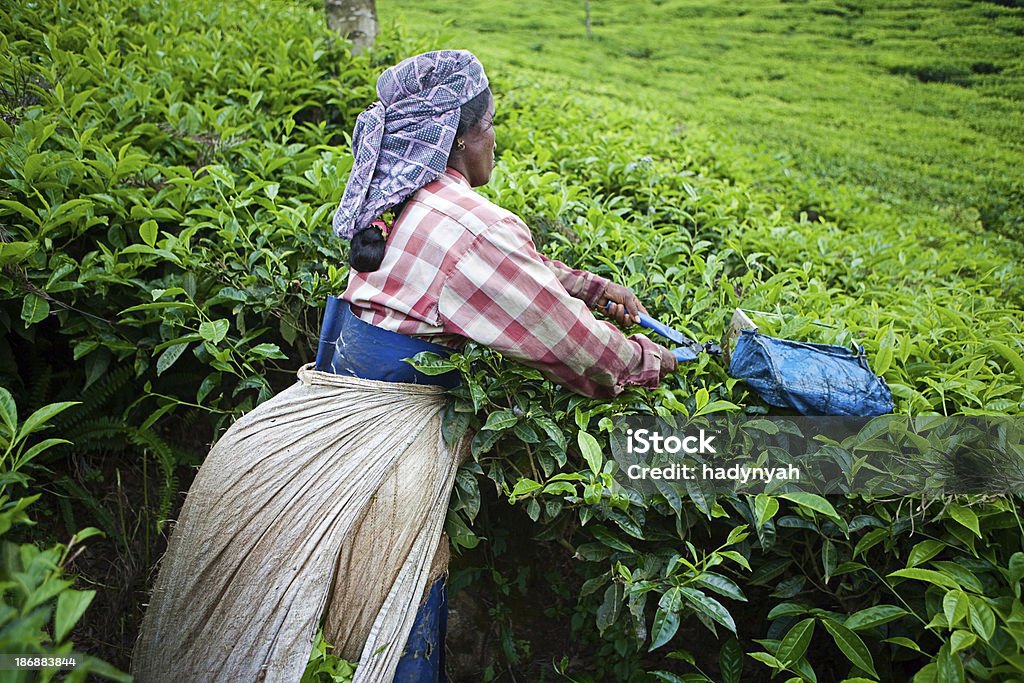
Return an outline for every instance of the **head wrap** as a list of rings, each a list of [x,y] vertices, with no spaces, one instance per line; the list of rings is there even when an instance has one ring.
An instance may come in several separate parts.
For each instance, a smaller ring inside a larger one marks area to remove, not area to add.
[[[366,227],[384,212],[443,174],[460,119],[460,107],[481,93],[489,86],[480,61],[470,52],[462,50],[441,50],[411,57],[386,70],[377,81],[378,100],[358,116],[353,134],[353,164],[343,197],[333,219],[334,233],[346,239]]]

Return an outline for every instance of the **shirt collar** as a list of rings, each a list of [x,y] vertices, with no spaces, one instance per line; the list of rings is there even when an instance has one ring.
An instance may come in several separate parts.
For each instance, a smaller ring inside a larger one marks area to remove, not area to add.
[[[468,181],[460,172],[449,166],[445,170],[445,174],[451,176],[456,180],[463,184],[467,187],[471,187]]]

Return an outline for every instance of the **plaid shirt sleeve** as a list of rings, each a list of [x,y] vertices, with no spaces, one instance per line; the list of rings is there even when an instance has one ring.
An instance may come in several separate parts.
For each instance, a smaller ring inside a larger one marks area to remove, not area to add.
[[[556,277],[570,295],[585,302],[591,309],[595,308],[599,299],[610,282],[606,279],[590,272],[574,269],[560,261],[549,258],[539,253],[540,258]]]
[[[504,218],[482,230],[452,266],[441,292],[438,306],[446,331],[468,337],[539,371],[553,381],[584,395],[599,398],[615,397],[627,384],[655,388],[659,381],[662,347],[639,334],[627,338],[611,323],[597,320],[589,309],[585,298],[596,299],[604,287],[600,282],[558,263],[543,258],[536,250],[527,227],[515,216]],[[568,282],[572,292],[562,284]]]

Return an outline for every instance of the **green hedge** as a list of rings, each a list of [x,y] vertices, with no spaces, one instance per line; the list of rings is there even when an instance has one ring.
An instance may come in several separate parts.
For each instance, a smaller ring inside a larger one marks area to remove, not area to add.
[[[321,301],[344,287],[344,252],[327,227],[352,163],[346,140],[356,113],[373,100],[373,83],[382,67],[424,48],[391,29],[371,55],[355,58],[323,28],[318,6],[253,2],[83,2],[10,9],[2,18],[3,121],[0,125],[1,323],[0,376],[25,413],[58,401],[81,402],[52,417],[54,435],[67,439],[25,466],[11,488],[20,498],[46,487],[40,530],[17,539],[52,542],[84,526],[99,526],[125,574],[120,590],[136,596],[109,658],[124,667],[153,560],[192,469],[231,420],[291,381],[295,369],[312,358]],[[801,680],[1007,680],[1023,673],[1020,581],[1024,565],[1019,498],[867,500],[693,495],[644,507],[617,492],[605,467],[610,418],[628,414],[765,413],[766,407],[708,358],[686,367],[657,391],[629,390],[612,402],[589,401],[545,382],[535,373],[473,346],[453,361],[466,376],[445,419],[449,438],[474,428],[474,457],[459,474],[447,530],[462,552],[452,584],[482,597],[498,627],[502,649],[489,667],[552,676],[547,649],[566,650],[554,665],[576,680],[706,680],[767,680],[776,670]],[[765,322],[782,336],[861,345],[894,390],[900,413],[1020,415],[1024,406],[1020,248],[981,230],[976,211],[917,214],[857,186],[828,187],[764,154],[726,144],[713,130],[670,131],[658,113],[598,96],[579,101],[558,93],[556,80],[526,78],[509,66],[488,67],[497,96],[499,167],[485,193],[529,221],[546,253],[634,287],[653,314],[700,337],[717,338],[734,306],[773,313]],[[571,635],[555,644],[528,634],[539,619],[522,613],[533,594],[550,601],[536,607]],[[103,631],[96,605],[83,618]]]

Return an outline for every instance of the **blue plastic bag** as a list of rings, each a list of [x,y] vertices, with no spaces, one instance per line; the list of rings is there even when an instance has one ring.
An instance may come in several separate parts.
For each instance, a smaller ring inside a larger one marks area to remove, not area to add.
[[[862,348],[855,352],[840,346],[804,343],[770,337],[753,330],[742,330],[730,360],[730,375],[743,380],[770,405],[794,409],[804,415],[873,416],[891,413],[894,406],[891,392],[884,380],[870,370]]]

